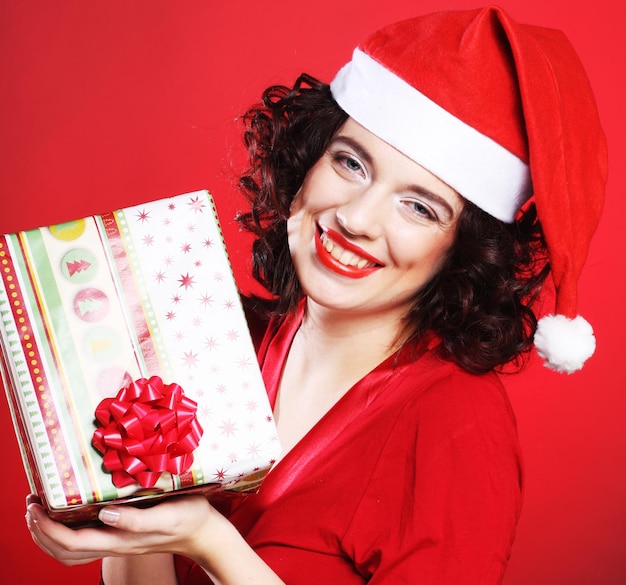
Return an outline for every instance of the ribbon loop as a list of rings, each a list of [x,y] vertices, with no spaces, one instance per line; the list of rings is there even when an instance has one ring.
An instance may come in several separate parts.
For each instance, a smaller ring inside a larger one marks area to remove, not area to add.
[[[152,488],[164,471],[177,475],[188,471],[194,460],[193,451],[198,447],[203,430],[197,418],[197,403],[184,395],[183,389],[177,384],[164,385],[160,377],[154,375],[148,379],[140,378],[119,391],[116,398],[104,398],[96,408],[95,417],[99,426],[93,434],[92,444],[103,456],[103,467],[112,474],[113,485],[123,487],[136,483],[145,488]]]

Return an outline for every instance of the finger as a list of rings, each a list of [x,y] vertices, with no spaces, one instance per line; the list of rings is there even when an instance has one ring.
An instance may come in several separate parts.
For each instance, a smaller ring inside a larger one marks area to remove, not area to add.
[[[26,517],[27,524],[33,540],[45,553],[67,565],[84,564],[101,558],[102,554],[77,548],[77,539],[73,538],[75,531],[49,519],[44,509],[35,503],[28,506]],[[64,540],[74,543],[70,545],[62,544]]]
[[[31,503],[41,504],[42,503],[40,497],[35,494],[28,494],[26,497],[26,504],[27,508]]]
[[[53,556],[52,551],[41,541],[40,536],[40,531],[36,519],[31,511],[27,511],[25,518],[29,530],[33,541],[48,555]]]
[[[146,508],[136,508],[132,506],[108,506],[100,510],[99,518],[105,525],[136,534],[160,534],[164,535],[175,534],[179,531],[181,524],[187,524],[197,522],[205,518],[209,507],[207,500],[201,496],[181,496],[171,498],[152,507]]]

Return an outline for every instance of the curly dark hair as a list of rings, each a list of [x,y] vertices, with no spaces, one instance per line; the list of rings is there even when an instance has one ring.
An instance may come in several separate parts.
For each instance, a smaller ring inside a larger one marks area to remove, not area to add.
[[[537,321],[531,308],[549,271],[546,247],[533,203],[527,205],[513,224],[505,224],[467,201],[458,221],[455,242],[442,269],[414,295],[412,307],[405,320],[405,338],[409,347],[420,349],[422,341],[433,332],[441,340],[440,349],[441,355],[473,373],[485,373],[511,363],[521,366],[524,356],[531,347]],[[250,203],[250,211],[238,215],[239,222],[255,236],[253,247],[253,276],[269,294],[266,298],[254,294],[253,305],[266,315],[283,317],[296,307],[303,294],[292,262],[287,240],[287,220],[291,203],[309,170],[324,153],[331,139],[348,117],[332,97],[329,86],[303,73],[292,87],[272,86],[264,92],[262,102],[248,110],[243,117],[245,142],[250,158],[250,166],[240,177],[239,184]]]

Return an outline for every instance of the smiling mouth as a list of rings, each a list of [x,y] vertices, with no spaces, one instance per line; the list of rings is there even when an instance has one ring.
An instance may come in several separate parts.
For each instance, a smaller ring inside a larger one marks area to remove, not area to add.
[[[322,232],[320,235],[321,242],[326,251],[336,260],[340,263],[346,266],[355,267],[360,269],[369,268],[376,266],[376,263],[368,260],[342,247],[331,239],[326,232]]]
[[[348,242],[341,236],[332,230],[322,228],[318,226],[315,242],[318,255],[322,263],[326,267],[338,274],[352,278],[360,278],[368,275],[382,267],[382,264],[373,257]]]

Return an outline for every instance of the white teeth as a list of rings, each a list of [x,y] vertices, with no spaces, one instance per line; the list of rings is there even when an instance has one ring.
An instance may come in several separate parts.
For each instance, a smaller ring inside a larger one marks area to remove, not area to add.
[[[353,258],[354,260],[354,255],[347,251],[345,251],[340,255],[339,260],[340,262],[346,265],[351,265]]]
[[[374,266],[375,264],[349,251],[344,249],[340,246],[331,240],[325,232],[322,232],[320,238],[324,248],[329,254],[339,262],[347,266],[354,266],[360,269]]]

